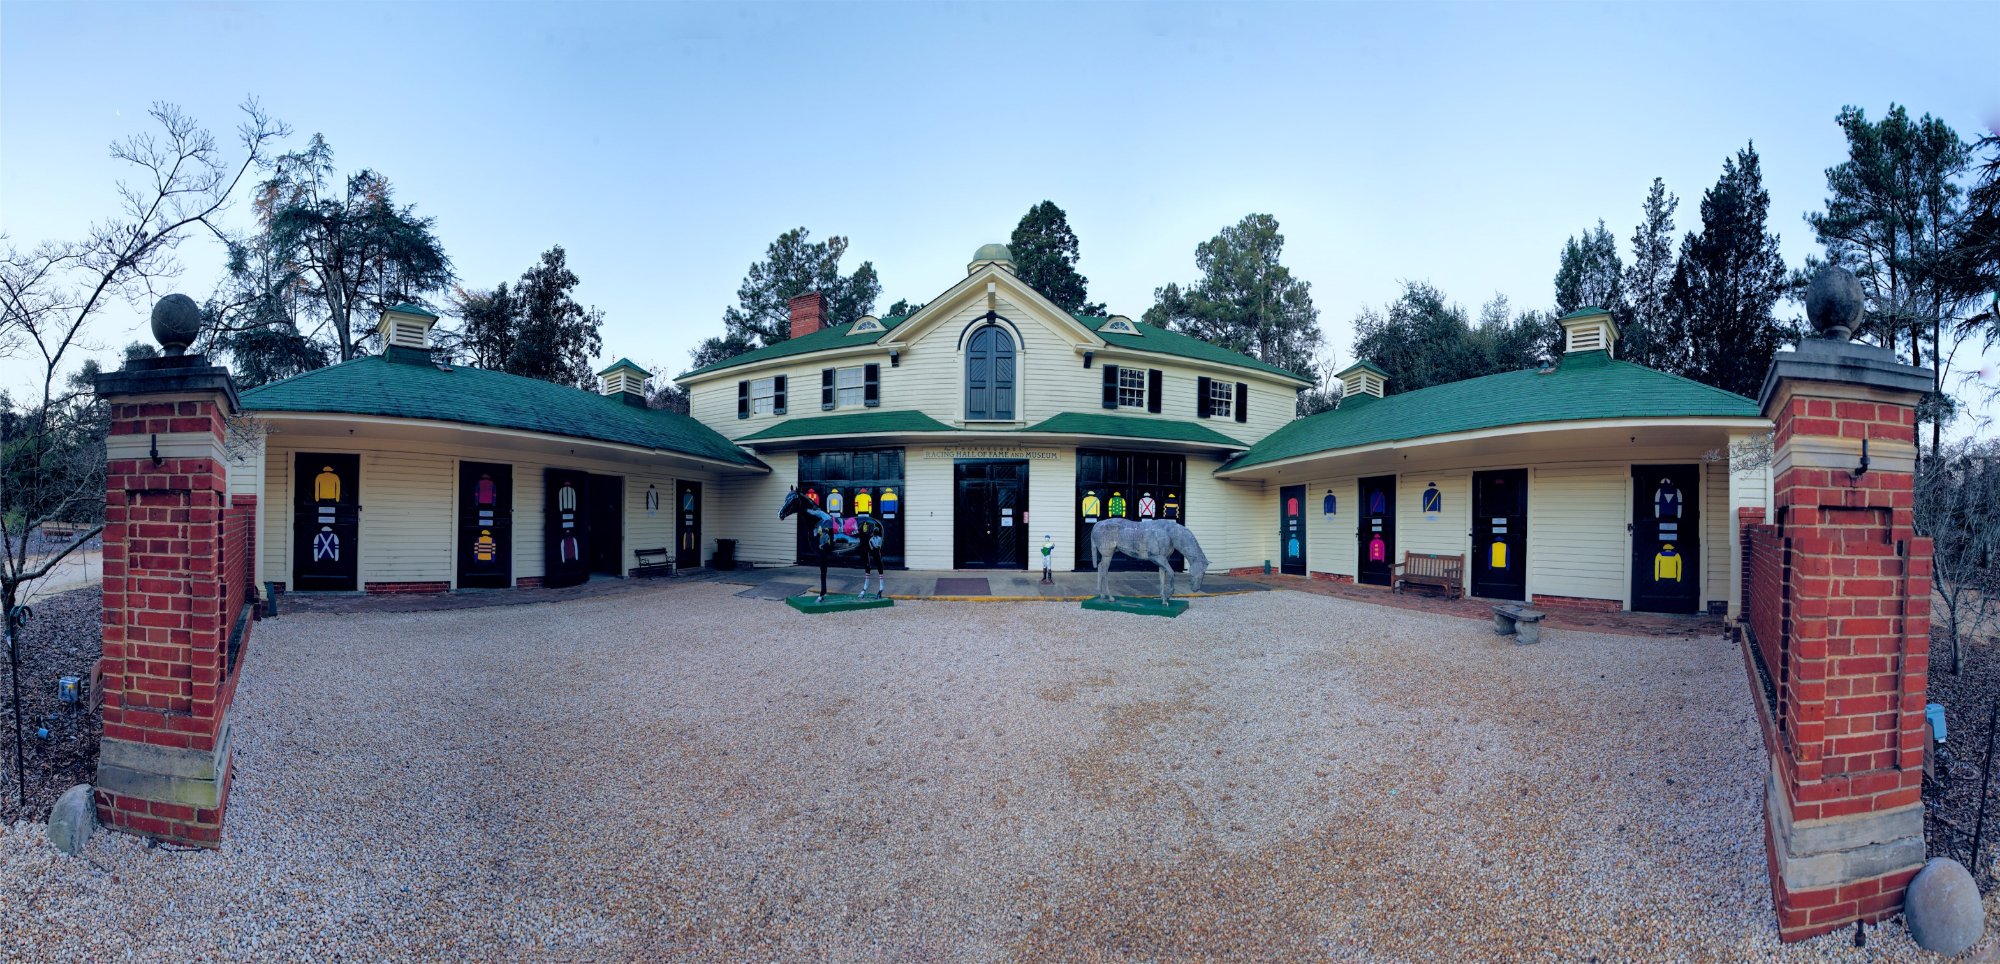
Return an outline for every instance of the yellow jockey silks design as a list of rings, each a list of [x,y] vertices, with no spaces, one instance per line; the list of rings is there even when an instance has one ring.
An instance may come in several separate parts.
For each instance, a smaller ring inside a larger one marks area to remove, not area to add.
[[[316,476],[314,484],[314,495],[315,501],[331,501],[336,502],[340,500],[341,485],[339,477],[328,465]]]
[[[1656,556],[1654,562],[1654,581],[1682,581],[1683,561],[1672,543],[1666,543]]]

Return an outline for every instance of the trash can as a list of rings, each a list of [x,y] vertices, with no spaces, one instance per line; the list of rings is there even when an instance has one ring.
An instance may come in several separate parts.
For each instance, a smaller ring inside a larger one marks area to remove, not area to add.
[[[737,568],[736,559],[736,547],[739,540],[734,539],[718,538],[716,542],[716,548],[711,561],[711,567],[718,571],[732,571]]]

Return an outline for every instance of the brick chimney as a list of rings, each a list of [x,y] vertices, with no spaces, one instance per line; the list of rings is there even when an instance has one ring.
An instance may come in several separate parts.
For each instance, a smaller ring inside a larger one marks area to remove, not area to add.
[[[818,331],[824,326],[825,306],[825,298],[822,293],[814,291],[791,298],[788,302],[790,317],[790,338],[796,338]]]

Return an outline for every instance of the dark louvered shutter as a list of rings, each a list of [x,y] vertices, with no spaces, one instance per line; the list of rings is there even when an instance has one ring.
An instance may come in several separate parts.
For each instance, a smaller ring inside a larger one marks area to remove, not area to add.
[[[864,407],[878,407],[880,403],[880,365],[871,363],[864,366]]]
[[[738,381],[738,405],[737,418],[746,420],[750,414],[750,386],[748,381]]]
[[[1103,365],[1102,370],[1103,377],[1102,402],[1102,407],[1106,409],[1116,409],[1118,405],[1118,394],[1119,366],[1113,365]]]
[[[1212,379],[1201,375],[1197,380],[1197,414],[1199,418],[1210,418],[1212,414]]]
[[[1246,383],[1238,382],[1235,386],[1235,397],[1234,401],[1235,419],[1239,423],[1247,421],[1247,412],[1248,392]]]
[[[787,375],[776,375],[774,379],[774,398],[773,402],[774,414],[783,415],[787,413]]]
[[[1148,374],[1147,403],[1147,410],[1151,413],[1161,413],[1162,407],[1163,371],[1156,369],[1149,369]]]
[[[822,369],[821,380],[821,404],[822,410],[833,410],[835,406],[835,381],[836,373],[834,368]]]

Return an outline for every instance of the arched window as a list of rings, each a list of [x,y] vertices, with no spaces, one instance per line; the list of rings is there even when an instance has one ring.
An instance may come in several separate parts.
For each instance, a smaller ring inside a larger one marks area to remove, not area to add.
[[[969,341],[966,353],[966,375],[965,388],[967,420],[1014,420],[1014,408],[1016,353],[1014,342],[1002,327],[988,326],[976,332]]]

